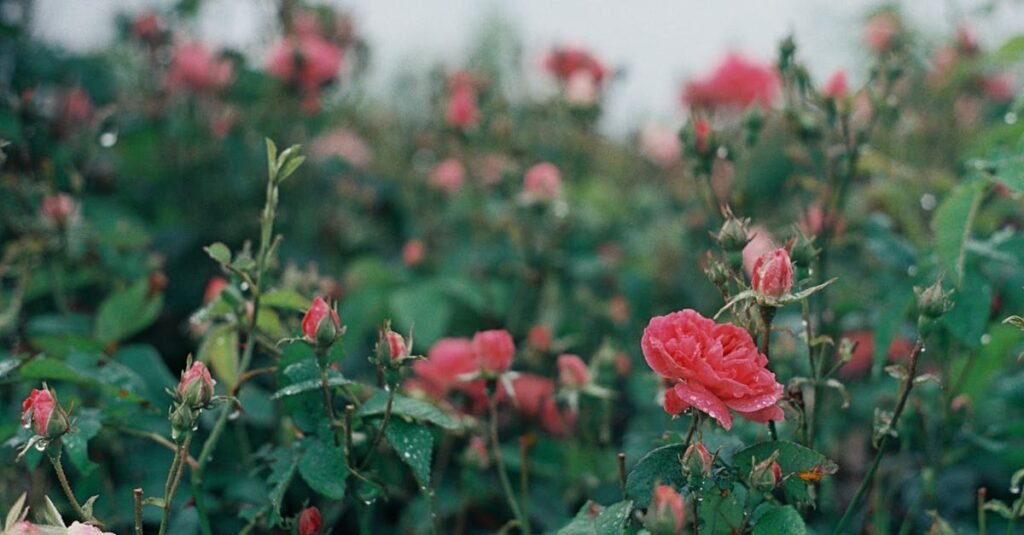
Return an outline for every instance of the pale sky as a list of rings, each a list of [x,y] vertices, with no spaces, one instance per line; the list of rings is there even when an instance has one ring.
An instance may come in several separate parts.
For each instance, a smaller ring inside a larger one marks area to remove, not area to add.
[[[498,12],[517,29],[526,48],[526,60],[538,63],[543,51],[554,44],[569,42],[585,45],[611,65],[625,70],[625,77],[617,81],[609,93],[602,128],[611,135],[621,135],[649,120],[673,126],[683,119],[678,98],[680,85],[689,76],[702,74],[730,49],[771,61],[778,41],[792,31],[816,78],[822,80],[838,68],[847,67],[854,80],[865,64],[866,53],[860,48],[860,25],[866,11],[879,3],[873,0],[578,0],[336,0],[331,3],[354,11],[358,31],[369,42],[373,57],[368,87],[385,93],[398,72],[411,66],[420,69],[439,60],[459,66],[481,22]],[[105,46],[114,36],[113,18],[118,12],[134,13],[147,7],[167,5],[165,0],[36,0],[35,29],[39,36],[72,49],[84,50]],[[1024,4],[1019,0],[1000,0],[992,14],[981,14],[978,7],[992,2],[981,0],[906,0],[902,4],[913,25],[933,38],[952,33],[955,20],[968,19],[983,45],[995,46],[1024,29]],[[273,16],[276,3],[269,0],[205,0],[196,27],[184,29],[210,43],[242,49],[255,60],[261,57],[273,32]]]

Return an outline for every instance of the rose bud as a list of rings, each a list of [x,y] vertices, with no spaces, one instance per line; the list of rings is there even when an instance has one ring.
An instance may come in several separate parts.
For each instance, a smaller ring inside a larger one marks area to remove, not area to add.
[[[698,442],[689,446],[684,453],[683,458],[683,467],[691,473],[699,473],[706,477],[710,475],[713,468],[713,459],[710,453],[702,443]]]
[[[646,525],[654,535],[679,535],[682,531],[685,519],[685,510],[682,496],[671,486],[660,484],[655,487],[651,504],[647,518]]]
[[[782,475],[781,468],[776,459],[778,453],[764,460],[753,467],[750,474],[750,482],[753,487],[761,489],[768,490],[777,487],[782,481]]]
[[[381,339],[378,348],[378,354],[381,362],[386,363],[397,364],[410,357],[410,349],[411,341],[408,343],[402,335],[391,330],[389,326],[385,326],[381,333]]]
[[[543,325],[538,324],[533,326],[529,331],[527,337],[528,344],[535,349],[542,352],[549,351],[552,339],[552,335],[550,329]]]
[[[952,303],[949,298],[952,291],[947,292],[943,290],[941,278],[927,288],[921,288],[915,287],[914,291],[917,297],[917,303],[921,315],[930,319],[936,319],[942,316],[952,307]]]
[[[472,341],[473,350],[480,371],[487,375],[499,375],[509,370],[515,351],[514,341],[507,330],[490,330],[476,333]]]
[[[299,535],[313,535],[319,532],[321,525],[321,514],[317,507],[311,506],[301,511],[299,515],[298,522],[299,527],[298,530]]]
[[[320,348],[328,348],[333,344],[341,332],[340,318],[335,310],[331,308],[323,298],[316,297],[302,320],[301,329],[306,339]]]
[[[411,239],[404,244],[402,251],[402,259],[404,264],[409,267],[416,267],[422,262],[425,255],[425,245],[420,239]]]
[[[557,364],[559,372],[559,382],[565,388],[572,390],[576,390],[586,385],[590,379],[590,373],[589,369],[582,359],[578,356],[573,354],[564,354],[558,357]]]
[[[215,276],[210,278],[204,290],[203,299],[204,304],[208,304],[220,296],[221,292],[229,285],[229,280],[219,276]]]
[[[718,233],[716,239],[722,248],[727,253],[734,253],[741,252],[751,241],[748,229],[748,220],[735,217],[729,212],[726,219]]]
[[[216,384],[205,364],[201,362],[195,362],[187,371],[183,372],[177,390],[183,403],[193,409],[199,409],[208,405],[213,397]]]
[[[789,292],[793,284],[793,266],[788,252],[784,248],[779,248],[761,255],[754,263],[752,277],[752,287],[755,292],[764,296],[779,297]]]
[[[36,435],[50,439],[56,438],[70,431],[70,423],[66,414],[59,406],[54,396],[44,385],[44,389],[33,389],[29,396],[22,402],[22,413],[21,417],[22,423],[25,427],[32,430]]]
[[[57,194],[44,197],[42,201],[41,212],[43,219],[52,224],[58,226],[64,226],[77,214],[78,206],[74,198],[67,194],[62,193]]]
[[[844,100],[848,94],[848,84],[846,74],[844,70],[839,70],[832,75],[823,87],[822,94],[827,98],[833,100]]]
[[[561,174],[556,166],[548,162],[544,162],[535,165],[528,170],[524,178],[524,190],[527,196],[536,200],[549,200],[553,199],[559,195],[561,190]]]

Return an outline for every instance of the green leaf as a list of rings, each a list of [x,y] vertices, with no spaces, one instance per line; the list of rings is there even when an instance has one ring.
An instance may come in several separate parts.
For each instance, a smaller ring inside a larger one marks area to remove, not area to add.
[[[389,306],[394,322],[394,328],[399,332],[408,332],[414,328],[416,340],[427,347],[446,334],[452,315],[452,310],[447,293],[442,285],[434,283],[426,283],[415,286],[403,288],[394,293],[389,301]]]
[[[89,440],[96,436],[102,427],[100,421],[100,411],[96,409],[81,409],[76,411],[73,418],[76,431],[65,436],[62,441],[71,463],[86,477],[98,466],[89,459],[87,445]]]
[[[303,441],[305,449],[299,461],[298,468],[302,477],[312,489],[327,498],[334,500],[340,500],[344,498],[346,489],[346,480],[349,474],[343,449],[329,445],[315,438],[310,438]]]
[[[682,443],[663,446],[650,451],[635,464],[628,474],[626,484],[626,496],[633,499],[639,508],[645,508],[649,505],[654,487],[658,482],[678,488],[686,485],[686,479],[682,472],[681,458],[686,449]]]
[[[320,379],[316,378],[294,383],[280,389],[273,394],[271,399],[279,399],[290,396],[293,396],[313,391],[318,391],[322,388]],[[330,370],[327,382],[329,386],[337,386],[353,384],[353,381],[349,380],[341,375],[337,372]]]
[[[204,250],[210,257],[212,259],[222,265],[230,265],[232,256],[230,249],[223,243],[219,242],[215,242],[204,248]]]
[[[271,525],[276,525],[282,520],[280,512],[282,502],[293,477],[298,468],[299,460],[291,449],[279,449],[273,452],[270,466],[271,472],[267,479],[267,483],[269,488],[268,497],[270,501],[270,513],[268,521]]]
[[[457,430],[462,428],[461,424],[453,417],[432,404],[422,401],[395,394],[392,405],[392,413],[416,420],[427,421],[448,430]],[[378,389],[357,411],[355,415],[364,417],[368,416],[381,415],[385,412],[387,400],[387,392]]]
[[[625,525],[633,506],[633,502],[626,500],[603,508],[592,501],[588,501],[580,510],[570,524],[559,530],[557,535],[620,535],[625,533]]]
[[[297,292],[290,290],[279,290],[271,290],[263,294],[260,301],[261,305],[278,308],[303,312],[309,308],[310,304],[310,300]]]
[[[45,380],[54,381],[54,380],[80,383],[83,382],[91,382],[92,379],[86,377],[63,362],[55,359],[46,358],[32,359],[20,368],[21,377],[27,379]]]
[[[935,211],[932,223],[935,234],[935,250],[940,261],[952,275],[958,287],[963,276],[968,241],[972,224],[983,196],[985,181],[975,181],[958,186],[948,195]]]
[[[392,418],[384,432],[387,439],[401,460],[411,468],[414,476],[421,487],[428,487],[430,483],[433,442],[433,436],[429,428],[404,421],[397,418]]]
[[[149,280],[144,278],[137,281],[127,288],[117,291],[108,296],[100,306],[96,319],[95,330],[96,338],[106,343],[123,340],[143,330],[156,320],[163,307],[163,294],[149,295]]]
[[[960,289],[955,292],[952,297],[954,305],[942,318],[943,323],[954,337],[969,347],[976,348],[981,344],[981,338],[985,333],[987,329],[992,297],[992,288],[989,282],[976,270],[971,269],[967,272],[960,285]]]
[[[810,497],[807,491],[808,482],[818,480],[837,471],[837,465],[818,452],[789,441],[770,441],[756,444],[735,453],[733,458],[741,476],[745,478],[755,464],[768,458],[778,451],[779,455],[777,459],[782,471],[783,479],[782,487],[786,494],[795,502],[810,502]]]
[[[214,376],[228,391],[232,391],[239,381],[239,335],[235,326],[225,324],[213,327],[205,336],[200,346],[198,354],[199,360],[210,364]]]
[[[701,530],[702,533],[739,533],[744,520],[745,511],[744,507],[747,490],[742,484],[734,483],[731,489],[725,489],[713,484],[705,484],[701,490],[702,501],[700,508],[700,516],[707,527]]]
[[[775,535],[779,534],[794,535],[807,535],[808,531],[804,522],[801,516],[793,506],[787,505],[786,506],[778,507],[772,509],[760,517],[754,527],[753,535]]]
[[[319,385],[319,367],[312,349],[307,344],[293,343],[285,346],[278,366],[279,370],[277,380],[277,384],[283,389],[299,384],[312,382]],[[285,412],[299,429],[308,434],[315,433],[320,425],[327,420],[321,394],[317,391],[300,388],[301,392],[296,394],[281,397]]]

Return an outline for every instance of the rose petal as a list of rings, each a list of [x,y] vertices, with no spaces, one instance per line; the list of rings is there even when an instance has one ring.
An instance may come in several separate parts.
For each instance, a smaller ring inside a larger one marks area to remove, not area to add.
[[[719,422],[725,430],[729,430],[731,428],[733,417],[724,402],[706,389],[698,383],[677,383],[673,389],[676,395],[683,401],[706,413]]]

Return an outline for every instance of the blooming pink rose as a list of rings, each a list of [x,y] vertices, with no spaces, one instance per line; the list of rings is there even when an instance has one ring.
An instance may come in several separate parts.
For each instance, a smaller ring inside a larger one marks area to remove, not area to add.
[[[267,63],[268,72],[284,82],[295,84],[307,91],[314,92],[337,77],[343,59],[342,52],[336,45],[314,33],[306,33],[301,35],[286,37],[277,42],[271,50]]]
[[[589,52],[581,48],[571,47],[557,48],[549,52],[544,61],[545,69],[561,81],[566,83],[575,75],[579,73],[586,73],[595,83],[600,84],[607,74],[607,70],[599,60]]]
[[[547,200],[552,199],[558,196],[561,190],[561,176],[557,167],[553,164],[547,162],[543,162],[535,165],[529,169],[524,177],[524,190],[528,196],[540,200]]]
[[[459,378],[477,371],[478,367],[471,340],[463,338],[444,338],[437,341],[429,350],[426,359],[414,362],[412,366],[413,371],[419,381],[416,386],[420,388],[428,395],[436,399],[444,399],[450,391],[460,389],[465,383]]]
[[[305,508],[300,512],[298,522],[299,525],[298,530],[299,535],[314,535],[319,532],[321,525],[321,515],[319,509],[314,506]]]
[[[324,299],[318,296],[313,301],[310,307],[307,311],[301,323],[301,329],[306,338],[311,341],[316,341],[318,331],[322,322],[326,320],[330,317],[329,321],[333,322],[336,332],[340,330],[340,319],[336,311],[328,305]]]
[[[659,527],[669,528],[671,532],[677,535],[682,532],[685,519],[685,510],[682,496],[672,487],[668,485],[660,484],[655,487],[651,504],[652,522]],[[658,531],[658,533],[667,533],[670,531]]]
[[[416,267],[423,261],[425,254],[425,245],[420,239],[410,239],[404,245],[402,251],[402,259],[404,264],[409,267]]]
[[[445,110],[447,123],[451,126],[464,129],[470,128],[476,124],[479,117],[476,89],[470,86],[459,86],[451,89]]]
[[[527,335],[527,341],[530,346],[539,351],[544,352],[549,351],[552,339],[552,335],[550,329],[543,325],[538,324],[531,327]]]
[[[486,374],[502,374],[510,368],[515,352],[515,346],[512,338],[508,331],[502,329],[477,332],[472,341],[473,349],[480,371]]]
[[[200,408],[209,404],[215,392],[215,382],[205,364],[201,362],[195,362],[187,371],[183,372],[177,389],[179,395],[184,403],[194,408]]]
[[[554,396],[555,390],[555,384],[551,379],[528,373],[521,373],[512,380],[512,396],[519,413],[528,418],[535,418],[539,417],[546,401]]]
[[[657,125],[650,125],[641,130],[639,143],[642,152],[652,161],[663,168],[669,168],[679,162],[681,153],[680,142],[678,135],[674,130]]]
[[[779,297],[789,292],[793,284],[793,266],[788,251],[782,247],[762,254],[754,263],[752,276],[752,287],[754,291],[762,295],[774,297]]]
[[[178,90],[185,89],[196,91],[215,91],[226,87],[230,82],[233,75],[233,66],[230,60],[216,57],[206,46],[198,42],[191,42],[179,46],[174,52],[174,56],[167,75],[167,82],[170,88]]]
[[[570,354],[563,354],[558,357],[557,364],[559,372],[559,382],[564,388],[573,389],[578,389],[586,385],[590,380],[590,370],[584,362],[578,355]]]
[[[831,76],[824,86],[822,92],[825,97],[834,100],[843,100],[847,97],[848,91],[848,84],[846,74],[844,70],[838,70]]]
[[[41,214],[44,220],[52,224],[59,226],[65,225],[73,219],[78,214],[78,202],[71,196],[64,193],[59,193],[54,195],[50,195],[43,198],[41,208]]]
[[[692,81],[685,86],[683,94],[683,102],[692,108],[745,108],[753,104],[768,107],[778,94],[780,85],[778,74],[772,66],[760,64],[736,54],[730,54],[706,77]]]
[[[21,419],[22,423],[26,428],[30,428],[36,435],[43,436],[48,436],[49,425],[56,409],[56,401],[48,389],[33,389],[29,396],[23,401]]]
[[[75,521],[69,526],[67,531],[67,535],[116,535],[111,532],[105,532],[94,526]]]
[[[687,309],[677,312],[652,318],[644,331],[641,343],[643,353],[648,364],[658,375],[674,383],[665,393],[664,408],[669,414],[679,414],[692,406],[716,419],[727,430],[731,428],[733,417],[729,409],[752,421],[761,422],[783,419],[784,414],[776,404],[783,395],[783,386],[777,382],[773,373],[767,369],[767,358],[758,351],[751,337],[745,330],[728,323],[718,324],[694,311]]]
[[[465,168],[461,162],[455,158],[449,158],[436,165],[429,175],[429,185],[453,195],[464,185],[466,172]]]

